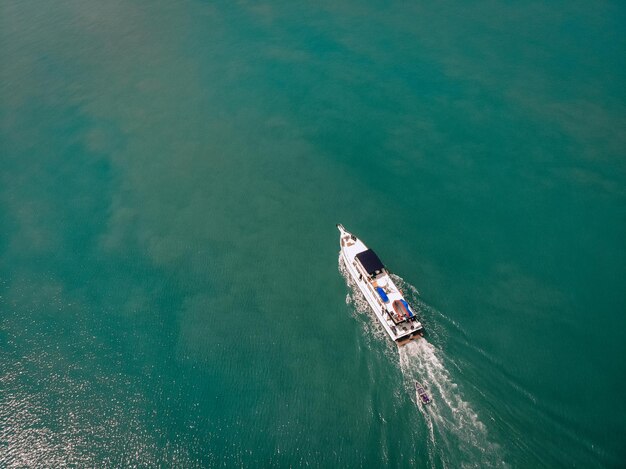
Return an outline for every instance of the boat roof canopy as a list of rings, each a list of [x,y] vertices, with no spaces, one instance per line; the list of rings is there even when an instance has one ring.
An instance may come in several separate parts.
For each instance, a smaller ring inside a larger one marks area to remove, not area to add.
[[[373,274],[384,269],[384,266],[382,262],[374,251],[369,249],[360,253],[356,254],[356,257],[369,275]]]

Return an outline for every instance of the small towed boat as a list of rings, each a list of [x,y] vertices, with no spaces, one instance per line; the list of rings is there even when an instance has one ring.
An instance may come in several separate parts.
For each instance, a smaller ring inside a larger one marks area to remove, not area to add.
[[[431,399],[427,393],[424,386],[422,386],[419,382],[415,381],[416,394],[418,399],[421,403],[425,405],[431,403]]]

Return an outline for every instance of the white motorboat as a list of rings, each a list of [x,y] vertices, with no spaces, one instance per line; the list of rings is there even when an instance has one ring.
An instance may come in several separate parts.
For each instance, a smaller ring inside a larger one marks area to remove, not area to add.
[[[423,335],[423,327],[401,292],[394,283],[384,265],[374,251],[370,249],[359,239],[345,229],[342,224],[337,224],[340,234],[341,257],[348,271],[387,333],[399,345],[403,345]]]

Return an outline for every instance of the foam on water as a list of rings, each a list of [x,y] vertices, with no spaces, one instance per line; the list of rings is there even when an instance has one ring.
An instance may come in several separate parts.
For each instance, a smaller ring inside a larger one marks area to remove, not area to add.
[[[489,440],[488,431],[469,401],[464,398],[460,388],[454,381],[446,366],[446,358],[443,353],[425,339],[421,339],[399,348],[399,364],[405,378],[407,388],[411,389],[416,379],[426,386],[433,400],[429,406],[417,405],[429,430],[429,455],[431,462],[447,467],[496,467],[504,465],[499,455],[499,446]],[[462,454],[462,461],[450,460],[450,456]]]
[[[439,349],[424,338],[398,348],[399,366],[404,376],[406,393],[399,395],[397,399],[406,399],[406,396],[412,396],[419,411],[419,419],[426,426],[428,437],[428,450],[429,466],[444,467],[501,467],[506,466],[502,459],[500,447],[489,439],[488,430],[471,404],[463,395],[459,385],[454,380],[447,366],[457,369],[457,365]],[[396,275],[392,275],[394,282],[402,290],[411,304],[419,313],[422,321],[425,314],[431,318],[443,321],[438,324],[429,324],[429,334],[439,339],[450,333],[462,333],[460,326],[419,299],[417,289]],[[351,289],[346,297],[346,303],[354,305],[355,316],[369,313],[374,324],[379,325],[367,302],[349,274],[340,256],[339,261],[339,269]],[[425,385],[433,400],[429,406],[423,406],[418,403],[414,390],[415,380]],[[364,325],[367,332],[374,332],[375,338],[387,339],[382,328]]]

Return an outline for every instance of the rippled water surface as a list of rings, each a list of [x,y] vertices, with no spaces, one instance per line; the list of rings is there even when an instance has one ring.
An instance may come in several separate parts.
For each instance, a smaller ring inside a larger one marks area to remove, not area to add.
[[[619,467],[625,460],[626,312],[626,8],[619,2],[335,2],[328,2],[8,0],[0,4],[0,467],[157,467]],[[399,350],[387,340],[338,262],[338,221],[363,238],[390,267],[428,330],[426,339]],[[413,380],[425,383],[434,398],[433,406],[422,408],[415,401]]]

